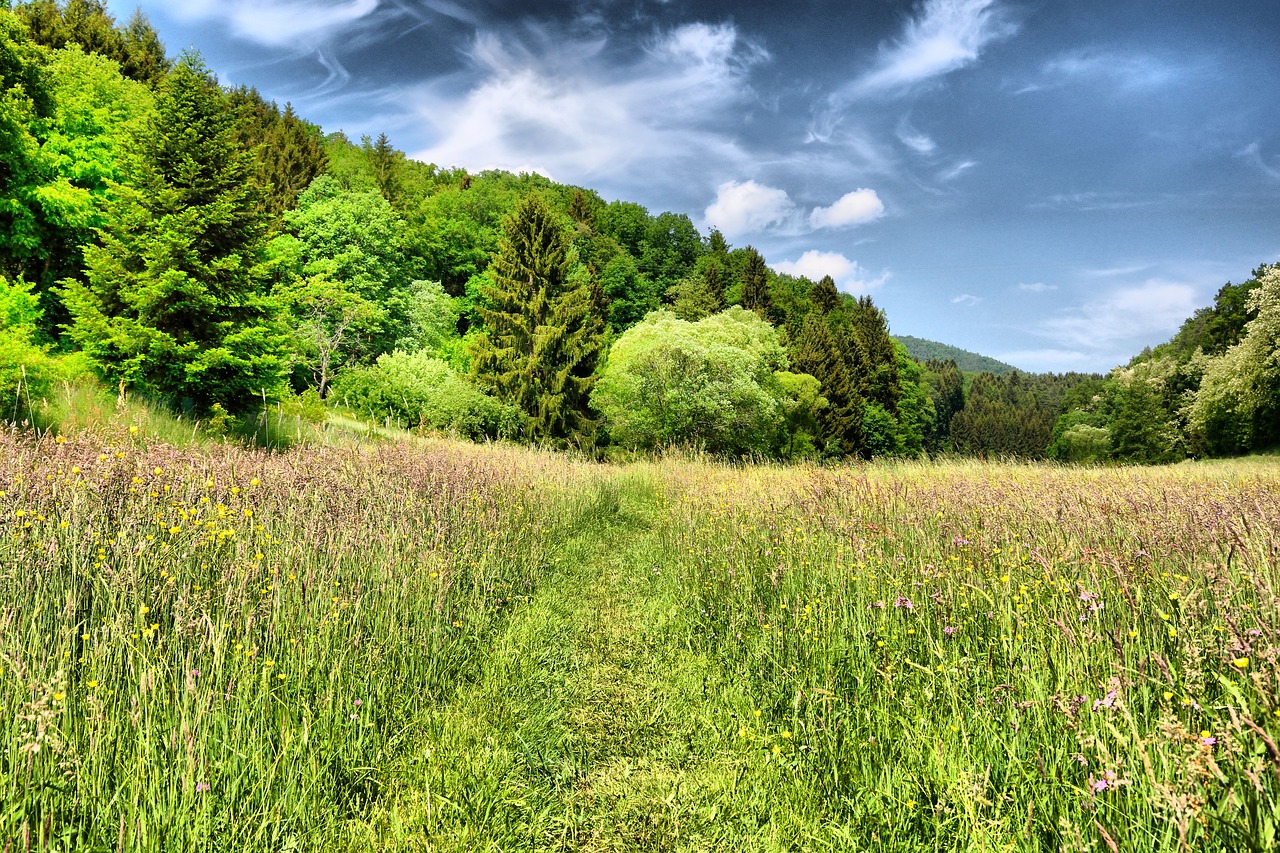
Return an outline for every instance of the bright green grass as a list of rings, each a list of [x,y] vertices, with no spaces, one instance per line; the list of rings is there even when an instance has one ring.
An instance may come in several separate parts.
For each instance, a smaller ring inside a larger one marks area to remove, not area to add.
[[[832,470],[722,467],[694,461],[607,468],[520,450],[443,444],[303,449],[276,456],[216,446],[181,451],[118,432],[33,442],[4,439],[0,553],[0,836],[19,850],[1266,850],[1275,843],[1280,768],[1277,663],[1280,467],[1267,460],[1114,472],[1006,465],[885,465]]]

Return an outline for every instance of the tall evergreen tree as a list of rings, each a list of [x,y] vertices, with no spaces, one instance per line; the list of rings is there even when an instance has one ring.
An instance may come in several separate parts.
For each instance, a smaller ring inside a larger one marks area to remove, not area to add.
[[[768,271],[764,257],[752,247],[748,246],[746,264],[741,277],[741,303],[743,307],[755,311],[768,321],[772,309],[768,285]]]
[[[788,351],[792,370],[812,375],[821,383],[822,393],[829,403],[817,413],[822,433],[822,449],[825,454],[833,456],[859,452],[861,444],[861,425],[862,401],[853,383],[849,370],[849,363],[838,349],[827,320],[816,312],[810,312],[805,318],[799,335]]]
[[[267,278],[264,260],[266,229],[251,174],[251,158],[236,141],[234,119],[223,94],[198,56],[185,56],[158,89],[155,116],[133,141],[135,152],[101,233],[102,245],[85,247],[86,282],[66,280],[63,293],[73,321],[67,331],[105,377],[199,412],[219,402],[232,412],[249,409],[257,395],[277,389],[282,381],[284,338],[278,327],[274,307],[263,295]]]
[[[253,175],[261,190],[260,198],[264,210],[277,220],[287,211],[294,209],[302,192],[325,170],[328,160],[319,128],[299,118],[290,104],[281,111],[275,102],[267,102],[256,89],[241,87],[228,92],[228,98],[236,117],[237,136],[242,146],[254,154]]]
[[[485,304],[479,308],[486,329],[473,350],[473,371],[504,400],[526,412],[528,434],[535,440],[589,440],[596,426],[587,409],[601,343],[602,321],[592,309],[594,303],[589,278],[571,255],[566,228],[539,196],[532,194],[524,198],[505,221],[499,250],[489,269],[493,284],[480,287]]]
[[[840,295],[833,278],[829,275],[824,275],[820,281],[814,284],[810,291],[810,299],[815,309],[825,315],[836,309],[840,304]]]

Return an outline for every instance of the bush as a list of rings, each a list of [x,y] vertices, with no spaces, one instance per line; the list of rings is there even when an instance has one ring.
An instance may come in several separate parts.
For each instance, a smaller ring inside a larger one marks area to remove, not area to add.
[[[511,406],[503,404],[474,387],[450,368],[447,363],[426,353],[397,353],[380,355],[375,366],[349,370],[339,375],[334,383],[331,399],[339,400],[355,411],[376,420],[392,419],[401,425],[452,432],[471,439],[506,437],[518,433],[522,418],[520,411]]]

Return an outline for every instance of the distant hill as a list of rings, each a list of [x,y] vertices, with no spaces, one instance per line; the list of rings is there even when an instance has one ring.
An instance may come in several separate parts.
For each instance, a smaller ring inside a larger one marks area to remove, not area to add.
[[[896,339],[902,343],[912,357],[921,362],[932,360],[944,361],[949,359],[954,360],[960,370],[964,372],[980,373],[985,372],[998,375],[1014,372],[1018,368],[995,359],[942,343],[906,335],[893,335]]]

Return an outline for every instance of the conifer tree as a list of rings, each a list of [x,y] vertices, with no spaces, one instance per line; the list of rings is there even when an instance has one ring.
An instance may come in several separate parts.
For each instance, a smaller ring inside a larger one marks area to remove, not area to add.
[[[85,247],[86,281],[65,280],[63,294],[72,319],[68,332],[107,380],[122,383],[185,408],[204,411],[217,402],[234,412],[248,410],[258,395],[276,390],[282,382],[284,338],[277,325],[274,307],[263,294],[267,279],[264,260],[266,229],[251,176],[252,160],[235,139],[234,119],[223,94],[197,56],[186,56],[165,79],[157,93],[155,116],[132,142],[136,153],[127,165],[128,182],[119,186],[101,233],[102,245]]]
[[[593,297],[589,279],[573,257],[566,229],[541,197],[528,195],[504,222],[500,248],[489,269],[493,284],[479,288],[485,303],[479,308],[486,330],[473,349],[473,371],[503,400],[517,406],[527,414],[527,434],[535,440],[588,440],[596,427],[587,406],[599,353],[603,323],[593,307],[600,297]]]
[[[819,423],[822,429],[823,450],[829,455],[838,455],[858,452],[861,445],[860,433],[862,402],[850,374],[850,363],[839,350],[827,320],[816,312],[810,312],[806,316],[796,341],[788,350],[793,371],[813,375],[821,383],[822,393],[829,404],[818,412]]]
[[[765,260],[761,254],[752,247],[746,247],[747,259],[742,275],[741,303],[743,307],[752,310],[761,315],[764,319],[769,320],[772,312],[772,308],[768,286],[768,272]]]
[[[833,278],[829,275],[824,275],[821,280],[813,285],[810,292],[810,299],[815,309],[825,315],[836,309],[840,304],[840,295]]]

